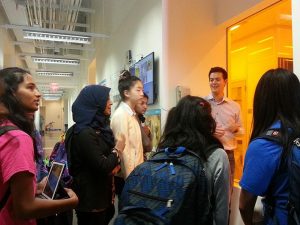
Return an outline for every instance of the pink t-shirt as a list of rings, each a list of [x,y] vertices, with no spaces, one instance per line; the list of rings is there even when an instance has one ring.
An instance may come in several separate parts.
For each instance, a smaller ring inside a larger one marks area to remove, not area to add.
[[[34,159],[34,151],[32,138],[24,132],[20,130],[12,130],[0,136],[0,199],[2,199],[8,188],[9,181],[13,175],[19,172],[24,172],[26,171],[34,175],[35,178],[36,171]],[[35,225],[36,223],[35,219],[27,220],[18,220],[14,218],[12,210],[12,197],[10,196],[7,202],[0,212],[0,225]],[[4,121],[0,126],[16,126],[8,121]],[[36,181],[34,178],[32,184],[35,190],[36,185]]]

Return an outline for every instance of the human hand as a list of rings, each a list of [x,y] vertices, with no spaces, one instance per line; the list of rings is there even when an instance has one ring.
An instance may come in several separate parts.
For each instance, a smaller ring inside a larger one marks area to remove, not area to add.
[[[67,200],[70,200],[71,204],[74,208],[77,206],[78,202],[79,201],[77,196],[75,192],[71,189],[67,188],[64,188],[64,189],[67,193],[70,198]]]
[[[231,132],[231,133],[235,133],[237,132],[239,128],[238,124],[234,121],[235,120],[231,118],[231,120],[230,118],[227,122],[227,124],[225,128],[225,129]]]
[[[149,137],[151,135],[151,131],[149,127],[147,126],[143,126],[142,128],[147,136]]]
[[[47,177],[44,177],[38,184],[37,182],[37,186],[36,193],[37,195],[42,193],[43,189],[45,186],[47,181]]]
[[[117,138],[117,143],[116,141],[115,149],[120,153],[121,151],[122,153],[125,147],[125,138],[124,134],[120,134]]]
[[[218,137],[222,137],[225,133],[225,129],[220,125],[217,125],[216,128],[214,135],[214,136],[218,138]]]
[[[117,174],[120,170],[121,169],[120,165],[117,165],[112,171],[112,175],[113,175]]]

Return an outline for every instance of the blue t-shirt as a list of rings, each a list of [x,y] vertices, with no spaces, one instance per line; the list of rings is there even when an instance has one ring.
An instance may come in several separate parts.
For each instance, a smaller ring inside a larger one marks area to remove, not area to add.
[[[243,189],[257,196],[271,196],[275,204],[274,212],[275,218],[280,225],[287,225],[287,210],[286,206],[288,201],[288,179],[286,166],[279,170],[282,151],[283,150],[282,146],[272,141],[261,138],[257,138],[250,143],[246,152],[243,175],[240,184]],[[266,218],[265,225],[274,225],[273,218]],[[276,122],[270,128],[280,128],[280,123]],[[266,214],[266,208],[265,210],[265,216]]]

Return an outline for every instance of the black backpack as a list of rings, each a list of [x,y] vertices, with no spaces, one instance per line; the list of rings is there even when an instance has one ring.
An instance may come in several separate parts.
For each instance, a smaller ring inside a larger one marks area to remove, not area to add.
[[[207,180],[203,163],[199,156],[195,153],[186,149],[185,147],[179,147],[175,149],[168,148],[158,151],[152,158],[136,167],[127,178],[119,202],[119,214],[115,221],[114,225],[141,225],[145,224],[150,225],[170,224],[175,225],[208,225],[212,224],[212,218],[211,209],[208,192]],[[216,145],[211,147],[216,149]]]
[[[14,130],[19,130],[19,128],[15,126],[2,126],[4,127],[0,127],[0,136],[4,134],[9,131]],[[10,189],[8,189],[2,198],[0,202],[0,210],[4,207],[9,197],[10,193]]]
[[[300,138],[296,138],[292,143],[290,152],[287,158],[287,164],[289,184],[289,196],[287,208],[288,212],[288,225],[300,225]],[[257,138],[263,138],[268,140],[273,141],[281,145],[282,145],[282,141],[281,136],[280,129],[269,129]],[[267,202],[273,202],[271,200]]]

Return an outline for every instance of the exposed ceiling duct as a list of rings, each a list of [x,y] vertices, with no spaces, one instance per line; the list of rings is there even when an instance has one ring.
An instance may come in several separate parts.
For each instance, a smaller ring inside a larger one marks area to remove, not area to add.
[[[96,51],[93,47],[95,38],[109,38],[104,34],[92,33],[91,28],[89,23],[91,14],[95,13],[94,9],[88,8],[91,4],[91,0],[1,0],[2,7],[8,19],[8,24],[0,24],[1,29],[12,29],[16,39],[14,43],[19,51],[19,57],[24,60],[30,72],[34,75],[38,85],[45,91],[49,91],[51,82],[57,82],[60,89],[76,88],[80,86],[80,81],[84,79],[87,74],[81,75],[82,67],[87,65],[83,62],[87,60],[89,52]],[[72,74],[72,76],[61,76],[64,74]],[[68,65],[60,65],[65,62]]]

